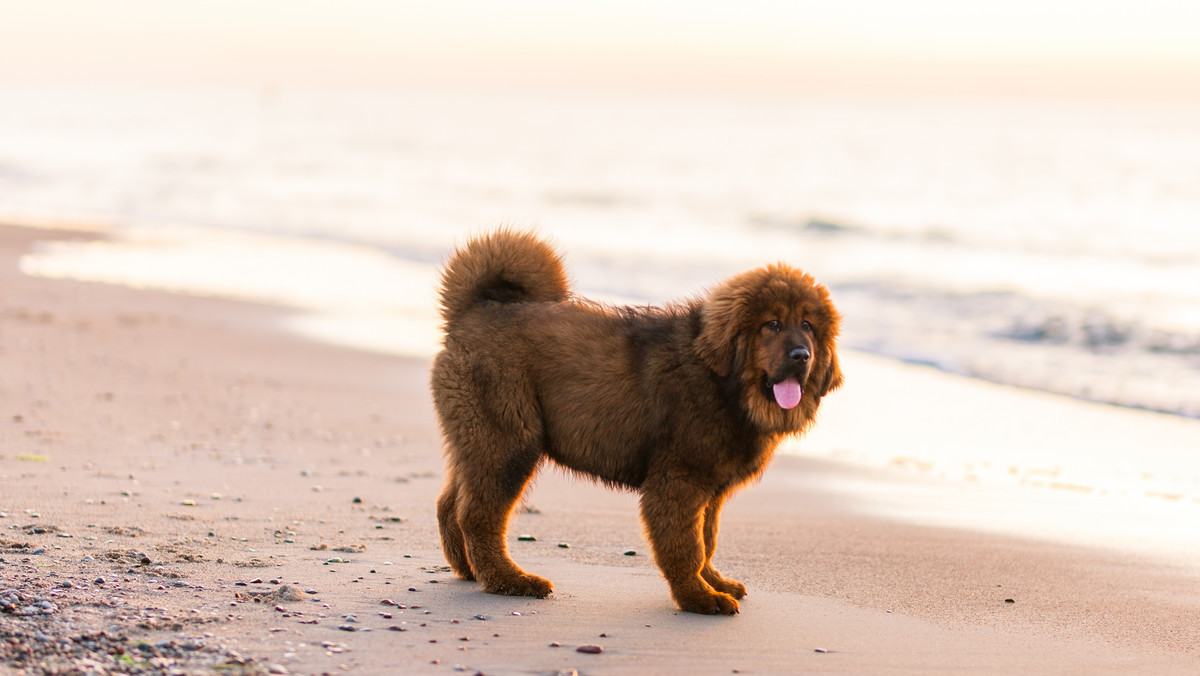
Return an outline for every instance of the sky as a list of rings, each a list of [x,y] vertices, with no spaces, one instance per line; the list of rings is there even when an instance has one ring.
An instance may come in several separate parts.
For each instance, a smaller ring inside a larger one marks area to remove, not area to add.
[[[210,83],[261,86],[326,85],[396,86],[423,85],[775,92],[793,94],[843,92],[1047,96],[1200,100],[1200,4],[1191,0],[1014,0],[979,2],[964,0],[742,0],[721,2],[710,0],[447,0],[420,2],[401,0],[0,0],[0,83]]]

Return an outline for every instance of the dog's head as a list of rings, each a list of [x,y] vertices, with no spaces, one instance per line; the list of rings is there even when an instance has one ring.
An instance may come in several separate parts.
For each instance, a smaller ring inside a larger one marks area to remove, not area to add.
[[[783,264],[776,264],[735,275],[714,289],[702,303],[702,327],[694,347],[702,360],[721,377],[736,377],[740,383],[747,411],[754,422],[765,431],[784,433],[801,431],[812,421],[821,398],[843,383],[836,353],[836,338],[839,332],[840,316],[830,299],[828,290],[809,275]]]

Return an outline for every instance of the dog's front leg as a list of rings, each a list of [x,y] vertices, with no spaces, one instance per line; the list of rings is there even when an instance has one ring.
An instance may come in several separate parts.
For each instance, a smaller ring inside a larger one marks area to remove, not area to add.
[[[667,478],[650,482],[642,486],[641,511],[643,522],[654,553],[655,561],[669,584],[672,597],[680,609],[703,614],[733,614],[738,612],[738,602],[729,594],[716,589],[700,575],[707,565],[704,526],[706,509],[713,495],[684,480]]]
[[[704,533],[705,561],[701,574],[704,580],[717,590],[726,593],[739,600],[747,594],[745,585],[735,580],[722,576],[713,566],[711,562],[717,546],[717,535],[719,528],[720,511],[727,495],[718,495],[710,500],[705,509],[704,518]]]

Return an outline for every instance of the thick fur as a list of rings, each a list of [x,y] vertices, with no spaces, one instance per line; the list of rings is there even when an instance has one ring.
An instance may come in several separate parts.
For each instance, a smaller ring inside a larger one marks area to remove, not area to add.
[[[825,287],[797,269],[779,264],[744,272],[721,283],[704,298],[662,308],[615,308],[571,297],[559,257],[546,244],[530,234],[501,230],[474,240],[454,253],[443,271],[441,298],[445,338],[432,370],[432,389],[447,456],[447,480],[437,510],[444,554],[459,578],[478,580],[489,593],[543,597],[553,590],[549,581],[521,570],[508,555],[505,532],[513,508],[544,459],[610,485],[639,491],[642,520],[656,560],[680,609],[701,613],[735,613],[747,588],[713,569],[720,510],[728,494],[761,474],[782,437],[803,432],[812,424],[822,397],[842,383],[835,347],[840,318]],[[790,377],[803,386],[799,405],[786,410],[777,403],[771,386]]]

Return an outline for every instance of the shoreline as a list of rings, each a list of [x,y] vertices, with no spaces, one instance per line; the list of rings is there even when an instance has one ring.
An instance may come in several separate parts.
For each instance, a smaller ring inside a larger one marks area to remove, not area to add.
[[[777,456],[762,482],[735,496],[725,513],[717,563],[752,588],[739,617],[709,618],[677,613],[649,557],[639,529],[635,499],[544,470],[509,535],[517,563],[556,582],[551,601],[488,596],[445,572],[432,515],[442,470],[438,436],[428,401],[426,361],[342,349],[296,338],[282,331],[292,312],[262,305],[31,277],[19,273],[16,261],[34,242],[65,234],[0,227],[0,356],[6,364],[0,425],[0,554],[5,587],[52,600],[57,610],[39,615],[0,614],[2,629],[32,638],[40,626],[77,635],[102,629],[135,642],[197,644],[244,673],[265,673],[272,664],[291,673],[386,673],[400,666],[413,673],[454,673],[456,665],[490,674],[577,669],[585,673],[803,673],[807,672],[1190,673],[1200,664],[1200,586],[1192,569],[1101,549],[961,529],[898,523],[864,512],[834,489],[843,480],[881,481],[881,471],[807,457]],[[867,424],[873,413],[859,409],[818,422],[817,430]],[[574,646],[602,643],[600,655],[576,654]],[[214,666],[180,661],[201,672]],[[516,542],[527,531],[537,542]]]

